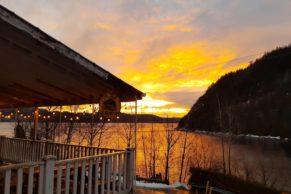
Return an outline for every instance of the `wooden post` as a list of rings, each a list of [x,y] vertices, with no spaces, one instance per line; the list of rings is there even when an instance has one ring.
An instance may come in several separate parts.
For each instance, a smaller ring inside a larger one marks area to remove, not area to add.
[[[53,194],[54,190],[54,170],[56,157],[54,156],[48,155],[43,158],[43,161],[45,161],[44,175],[43,190],[43,194]]]
[[[123,162],[126,162],[126,167],[127,165],[126,172],[126,189],[131,192],[133,192],[134,173],[134,154],[135,148],[127,148],[127,156],[126,161]]]
[[[34,126],[31,133],[31,139],[36,140],[37,138],[37,132],[38,124],[39,112],[39,108],[37,107],[35,107],[34,114]]]

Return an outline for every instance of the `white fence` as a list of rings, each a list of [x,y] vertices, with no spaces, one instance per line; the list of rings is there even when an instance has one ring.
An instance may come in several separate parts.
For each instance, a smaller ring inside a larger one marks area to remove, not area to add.
[[[56,159],[59,160],[69,159],[89,156],[103,154],[111,153],[119,151],[123,151],[122,150],[103,148],[85,146],[66,144],[56,143],[44,141],[39,141],[24,139],[12,138],[0,137],[0,160],[11,162],[23,162],[40,161],[44,155],[52,155],[56,156]]]
[[[54,143],[47,143],[47,145],[43,142],[24,141],[16,139],[9,139],[12,141],[5,141],[10,138],[0,138],[0,156],[1,160],[6,159],[24,161],[31,160],[27,163],[15,164],[0,167],[0,192],[5,194],[14,193],[20,194],[25,193],[32,194],[36,193],[43,194],[74,194],[81,193],[81,194],[128,193],[132,191],[134,178],[134,149],[128,149],[124,151],[108,149],[104,149],[81,146],[74,146],[63,144],[52,145]],[[57,156],[49,155],[42,157],[42,161],[33,161],[41,157],[41,153],[52,153]],[[26,150],[22,155],[20,150]],[[20,154],[19,156],[13,156],[16,153]],[[10,142],[13,146],[9,147]],[[26,146],[24,142],[28,143]],[[65,159],[71,157],[71,159]]]

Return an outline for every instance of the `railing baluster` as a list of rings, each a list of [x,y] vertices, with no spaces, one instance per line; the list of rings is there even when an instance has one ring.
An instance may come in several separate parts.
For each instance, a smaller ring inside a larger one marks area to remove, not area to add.
[[[58,167],[57,172],[57,183],[56,194],[61,194],[61,189],[62,175],[62,165],[61,163]]]
[[[126,190],[126,185],[127,173],[126,175],[127,171],[127,161],[126,163],[127,159],[127,153],[124,153],[123,156],[124,156],[123,159],[123,167],[124,165],[123,172],[123,190]]]
[[[80,193],[83,194],[84,194],[85,186],[85,174],[86,168],[85,164],[86,166],[86,161],[84,160],[82,161],[81,174],[81,183],[80,187],[81,185],[80,189],[81,189]]]
[[[95,163],[95,167],[94,182],[94,194],[98,194],[99,192],[97,191],[99,191],[98,187],[98,183],[99,179],[98,177],[100,164],[101,161],[99,160],[102,158],[97,157]]]
[[[117,156],[115,154],[113,157],[113,178],[112,182],[113,180],[112,186],[112,190],[113,194],[115,194],[116,186],[116,165],[117,161],[115,160],[117,160]]]
[[[38,185],[38,194],[43,194],[43,188],[44,174],[44,165],[41,165],[40,168],[39,178],[38,182],[39,180]]]
[[[66,176],[65,180],[66,178],[65,183],[65,194],[69,194],[69,190],[70,176],[70,163],[67,163],[66,166]]]
[[[73,194],[77,194],[77,190],[78,180],[78,162],[75,162],[74,167],[74,171],[73,186]]]
[[[100,182],[101,186],[101,194],[104,194],[104,190],[105,180],[105,172],[106,158],[104,155],[101,159],[102,159],[101,174],[101,184]]]
[[[30,166],[29,169],[28,184],[28,188],[27,192],[28,194],[32,194],[33,190],[33,183],[34,171],[34,167],[32,166]]]
[[[118,154],[118,192],[122,191],[121,190],[121,180],[122,166],[122,154]]]
[[[106,184],[107,190],[107,194],[110,194],[110,190],[111,180],[112,173],[111,169],[112,165],[112,156],[108,156],[107,159],[107,163],[108,161],[107,166],[106,172],[107,178]]]
[[[92,178],[93,164],[93,159],[90,159],[89,162],[88,177],[88,194],[91,194],[92,192]]]
[[[17,192],[15,193],[19,194],[22,194],[22,190],[23,180],[23,168],[19,168],[17,171]]]
[[[4,194],[10,194],[10,190],[11,178],[11,169],[9,169],[5,171],[5,183],[4,190]]]

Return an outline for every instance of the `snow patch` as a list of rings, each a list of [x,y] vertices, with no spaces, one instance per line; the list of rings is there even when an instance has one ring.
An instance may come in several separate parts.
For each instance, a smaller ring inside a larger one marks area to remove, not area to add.
[[[258,139],[268,139],[275,140],[279,140],[282,138],[279,136],[269,136],[271,135],[266,136],[262,136],[251,134],[238,134],[240,135],[235,135],[233,136],[242,137]],[[230,133],[214,132],[209,131],[195,130],[195,132],[199,134],[203,134],[217,136],[226,136],[230,135]],[[289,139],[287,138],[282,139],[285,141],[289,141]]]
[[[189,187],[185,184],[184,183],[176,182],[170,185],[159,183],[149,183],[142,181],[136,181],[136,187],[140,187],[152,189],[172,189],[181,188],[189,190]]]

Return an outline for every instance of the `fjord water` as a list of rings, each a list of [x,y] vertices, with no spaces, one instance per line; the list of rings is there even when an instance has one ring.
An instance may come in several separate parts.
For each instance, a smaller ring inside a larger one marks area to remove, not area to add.
[[[291,143],[286,141],[275,139],[249,138],[243,137],[232,137],[231,140],[225,136],[223,139],[225,150],[226,165],[228,170],[228,154],[230,151],[230,164],[231,174],[251,181],[255,181],[272,186],[278,189],[283,190],[291,191]],[[152,170],[153,153],[155,153],[156,168],[155,173],[164,176],[166,145],[166,127],[175,128],[176,124],[170,125],[158,123],[150,124],[139,123],[137,133],[137,167],[136,171],[139,176],[147,178]],[[191,166],[202,168],[222,169],[222,146],[221,142],[222,138],[218,136],[194,133],[187,133],[187,147],[183,166],[182,181],[186,182],[190,175],[189,168]],[[134,131],[134,126],[124,123],[118,124],[107,124],[104,130],[102,137],[101,146],[113,148],[126,148],[130,138],[133,147]],[[170,153],[170,167],[169,172],[170,182],[174,182],[179,180],[181,169],[181,160],[186,132],[180,131],[174,131],[173,139],[177,139],[177,143],[173,147]],[[15,123],[8,123],[2,122],[0,125],[0,134],[9,137],[13,137]],[[76,132],[73,139],[75,143],[80,142],[81,133]],[[86,130],[85,124],[78,124],[74,127]],[[85,145],[87,143],[83,141],[82,144]],[[229,149],[229,144],[232,147]],[[130,133],[130,127],[132,130]]]

